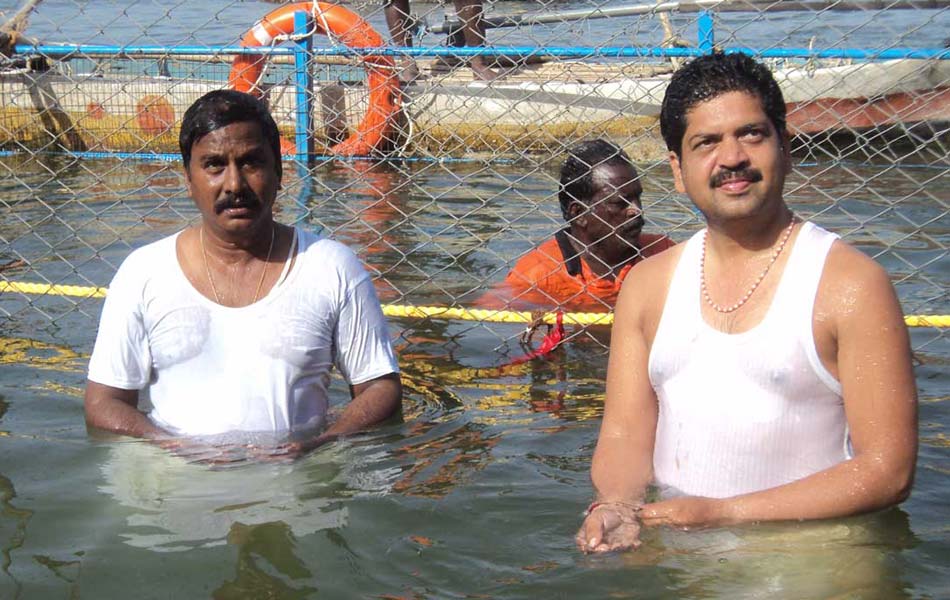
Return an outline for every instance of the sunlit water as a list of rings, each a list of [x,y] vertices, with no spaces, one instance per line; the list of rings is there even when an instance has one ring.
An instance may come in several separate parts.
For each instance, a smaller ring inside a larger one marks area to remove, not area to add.
[[[0,597],[432,598],[639,597],[941,597],[947,589],[950,540],[945,520],[950,468],[947,364],[950,346],[935,330],[915,330],[922,438],[915,493],[901,508],[883,514],[814,524],[783,524],[701,532],[648,531],[641,551],[591,559],[576,552],[571,538],[591,493],[587,472],[602,412],[606,330],[580,336],[549,360],[502,367],[522,350],[514,340],[518,326],[403,320],[390,322],[407,386],[405,421],[329,446],[293,464],[245,462],[221,469],[194,463],[138,441],[90,440],[82,423],[81,392],[101,301],[2,295],[0,309],[11,316],[0,321]],[[289,169],[278,218],[332,234],[356,248],[376,274],[384,301],[442,305],[502,278],[506,262],[556,230],[552,164],[526,176],[526,165],[412,163],[371,168],[364,163],[330,163],[305,182]],[[129,249],[175,231],[195,215],[178,174],[180,165],[56,159],[42,163],[5,158],[0,236],[33,266],[4,271],[6,279],[105,284]],[[859,183],[874,170],[854,164],[846,168],[800,167],[789,186],[792,206],[806,217],[828,206],[826,196],[847,199],[817,218],[873,255],[896,243],[878,258],[893,272],[908,312],[947,313],[946,222],[929,223],[922,234],[896,216],[875,218],[859,231],[854,222],[876,214],[914,181],[927,182],[932,197],[906,197],[899,212],[921,224],[944,213],[937,200],[950,192],[945,171],[926,169],[885,173],[873,188],[885,197],[862,192]],[[650,225],[683,240],[697,225],[691,209],[673,194],[665,166],[640,165],[648,172],[646,201]],[[340,381],[333,388],[338,411],[346,396]],[[907,266],[927,264],[924,277]]]
[[[539,598],[945,597],[950,585],[950,538],[946,508],[950,487],[949,342],[933,328],[912,330],[921,400],[921,443],[915,492],[902,507],[882,514],[820,523],[756,526],[701,532],[650,531],[636,553],[591,558],[574,551],[572,537],[591,494],[588,470],[603,407],[607,330],[582,332],[548,360],[505,367],[519,353],[518,326],[437,321],[391,320],[407,392],[404,421],[325,448],[295,463],[240,462],[223,469],[193,463],[139,441],[90,439],[82,423],[81,390],[102,301],[2,294],[0,316],[0,598],[263,598]],[[559,217],[553,196],[556,165],[455,163],[411,163],[371,168],[368,163],[329,163],[305,181],[288,166],[278,219],[331,234],[354,247],[375,275],[384,302],[435,305],[463,304],[503,277],[511,260],[556,231]],[[0,265],[23,258],[30,264],[4,269],[6,280],[105,285],[129,250],[178,230],[197,215],[184,191],[177,163],[82,161],[53,157],[37,161],[13,157],[0,160]],[[945,162],[897,169],[862,165],[801,164],[788,186],[792,207],[874,255],[892,274],[908,314],[949,313],[946,204],[950,189]],[[229,43],[272,4],[204,2],[199,16],[187,3],[130,3],[46,0],[27,32],[46,41],[113,43]],[[670,192],[669,172],[663,165],[640,165],[646,172],[648,226],[683,240],[699,225],[687,202]],[[894,38],[912,17],[883,21],[864,16],[861,43],[938,44],[948,24],[946,11],[935,15],[916,37]],[[562,27],[538,39],[572,43],[617,37],[616,31],[600,23]],[[787,44],[807,44],[814,17],[799,22],[783,14],[775,18],[791,36]],[[830,42],[850,35],[853,16],[820,29]],[[728,26],[762,43],[771,37],[735,16]],[[341,381],[334,384],[337,411],[347,398]],[[534,4],[502,2],[497,9],[532,8]],[[146,36],[130,23],[148,24]]]

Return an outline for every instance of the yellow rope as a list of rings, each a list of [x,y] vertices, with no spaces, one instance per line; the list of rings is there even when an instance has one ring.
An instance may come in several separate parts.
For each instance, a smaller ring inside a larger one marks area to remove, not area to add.
[[[0,292],[18,292],[24,294],[47,295],[94,298],[104,298],[108,289],[100,287],[32,283],[0,281]]]
[[[417,318],[438,318],[450,320],[459,320],[485,322],[516,323],[528,324],[534,320],[531,311],[516,311],[451,307],[400,305],[391,305],[387,304],[382,307],[385,315],[392,317]],[[607,325],[613,322],[613,313],[584,313],[576,312],[563,314],[563,324],[594,325]],[[556,319],[556,313],[543,313],[542,319],[545,323],[554,324]]]
[[[910,327],[922,327],[945,328],[950,327],[950,315],[904,315],[905,323]]]
[[[432,318],[484,322],[529,324],[534,320],[531,311],[515,311],[450,307],[402,305],[384,304],[382,308],[385,316],[401,318]],[[100,287],[14,282],[0,280],[0,292],[17,292],[25,294],[65,296],[89,298],[104,298],[108,289]],[[609,325],[613,323],[613,313],[579,312],[570,312],[563,315],[563,324],[590,325]],[[950,315],[905,315],[905,323],[910,327],[921,327],[944,328],[950,327]],[[542,317],[544,323],[551,324],[555,323],[556,313],[547,311]]]

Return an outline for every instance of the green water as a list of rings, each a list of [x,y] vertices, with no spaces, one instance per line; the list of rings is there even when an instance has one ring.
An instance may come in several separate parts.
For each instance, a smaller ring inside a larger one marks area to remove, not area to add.
[[[939,598],[950,591],[950,538],[946,506],[950,485],[950,423],[947,334],[930,328],[913,330],[921,404],[921,445],[915,492],[901,508],[876,515],[819,523],[758,526],[690,533],[651,530],[639,552],[590,558],[576,552],[571,539],[591,494],[588,470],[602,411],[606,331],[576,332],[570,344],[547,360],[500,368],[522,350],[514,339],[520,327],[430,320],[395,320],[390,323],[408,388],[404,421],[323,449],[292,464],[241,463],[223,470],[190,463],[138,441],[89,439],[82,422],[81,391],[101,301],[2,294],[0,304],[0,598],[828,598]],[[559,215],[553,198],[555,165],[526,162],[508,165],[410,163],[370,168],[369,163],[324,163],[305,181],[288,165],[278,219],[326,231],[354,246],[375,274],[385,303],[457,304],[504,276],[507,263],[557,230]],[[0,265],[22,258],[29,264],[4,268],[4,279],[105,285],[129,249],[174,232],[196,214],[184,192],[177,163],[5,159],[0,160]],[[853,165],[800,166],[788,185],[790,202],[798,212],[845,236],[891,270],[907,313],[950,313],[947,208],[950,186],[946,166],[891,169]],[[668,169],[664,165],[640,165],[646,173],[648,227],[684,240],[699,224],[685,200],[671,193]],[[343,403],[345,387],[337,380],[333,398]]]

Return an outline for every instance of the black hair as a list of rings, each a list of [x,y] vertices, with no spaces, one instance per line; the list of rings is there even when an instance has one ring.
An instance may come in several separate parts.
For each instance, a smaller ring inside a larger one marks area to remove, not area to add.
[[[674,73],[665,94],[661,109],[660,120],[661,133],[668,149],[681,157],[683,137],[687,128],[686,118],[687,112],[700,103],[713,99],[725,93],[739,91],[748,93],[760,99],[764,111],[783,141],[786,134],[786,108],[782,93],[770,70],[764,65],[744,54],[738,53],[731,54],[716,53],[696,58]]]
[[[282,174],[279,132],[276,123],[263,102],[252,95],[232,90],[215,90],[206,94],[193,103],[186,111],[182,120],[179,138],[179,144],[186,171],[189,166],[193,146],[201,140],[205,135],[234,123],[253,122],[258,123],[265,140],[273,152],[278,176]]]
[[[574,202],[582,202],[586,204],[588,200],[594,193],[593,174],[595,168],[602,166],[623,166],[634,168],[627,154],[619,147],[603,139],[597,139],[578,143],[569,149],[567,157],[560,170],[560,180],[558,197],[561,210],[565,220],[570,220],[569,211],[570,205]]]

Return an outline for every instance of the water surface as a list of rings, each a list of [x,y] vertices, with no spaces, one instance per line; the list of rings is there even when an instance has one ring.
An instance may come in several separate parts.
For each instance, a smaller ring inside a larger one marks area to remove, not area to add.
[[[915,494],[900,508],[882,514],[820,523],[769,525],[690,533],[650,531],[640,552],[587,558],[574,550],[571,538],[591,493],[587,474],[602,411],[607,331],[576,332],[571,344],[545,361],[503,366],[522,350],[514,339],[520,327],[431,320],[392,320],[407,390],[405,421],[323,449],[293,464],[241,463],[226,469],[191,463],[139,441],[89,439],[82,424],[81,391],[101,301],[3,294],[0,325],[0,597],[152,597],[279,598],[632,597],[941,597],[946,589],[950,541],[945,519],[950,470],[947,362],[950,352],[945,334],[931,328],[913,331],[921,400],[921,447]],[[372,270],[386,302],[447,305],[504,277],[505,265],[559,227],[553,195],[553,166],[410,163],[378,166],[337,162],[320,165],[309,180],[288,172],[278,218],[333,235],[356,248]],[[129,249],[171,233],[196,218],[175,163],[49,160],[42,162],[3,158],[1,238],[4,258],[22,256],[30,264],[3,271],[9,280],[106,284]],[[800,166],[788,187],[795,210],[842,234],[891,269],[907,312],[948,313],[947,209],[940,204],[950,191],[946,170],[905,169],[882,174],[871,187],[861,185],[875,169],[865,166]],[[669,193],[671,182],[663,165],[640,165],[647,174],[648,226],[684,240],[699,224],[683,199]],[[337,411],[346,398],[339,380],[333,390]]]
[[[651,531],[638,553],[588,558],[573,550],[572,537],[591,494],[588,471],[602,413],[608,330],[571,330],[571,342],[548,360],[505,366],[526,350],[517,343],[520,326],[432,320],[391,320],[407,392],[405,420],[322,449],[295,463],[242,462],[226,468],[193,463],[136,440],[90,438],[82,422],[82,390],[101,300],[4,293],[0,298],[0,598],[193,598],[474,598],[945,597],[950,583],[950,533],[946,522],[950,477],[949,341],[941,329],[913,329],[920,408],[921,443],[915,492],[901,508],[874,515],[818,523],[753,526],[702,532]],[[334,236],[355,248],[373,273],[383,302],[462,306],[505,275],[509,264],[562,226],[555,198],[556,158],[529,157],[512,162],[323,163],[309,177],[288,164],[277,218]],[[0,158],[0,277],[13,281],[106,285],[130,250],[175,232],[198,217],[184,189],[179,164],[44,156]],[[872,164],[833,161],[820,152],[802,155],[787,188],[789,202],[797,212],[842,235],[889,269],[907,314],[950,314],[947,206],[950,190],[946,150],[940,148]],[[26,33],[48,42],[136,44],[233,43],[271,4],[256,2],[97,2],[45,0]],[[823,15],[723,16],[720,40],[753,45],[859,45],[938,46],[950,27],[947,10]],[[658,43],[660,30],[654,21],[632,19],[492,32],[493,44]],[[648,228],[684,241],[700,224],[690,204],[675,193],[665,164],[644,164]],[[353,4],[380,30],[384,29],[378,4]],[[497,2],[497,11],[536,9],[536,2]],[[346,402],[345,386],[335,380],[333,394],[336,411]],[[692,17],[674,17],[677,28],[694,37]],[[413,3],[416,14],[443,10],[438,4]],[[564,1],[551,7],[577,8],[590,5]],[[0,0],[0,11],[19,4]]]

